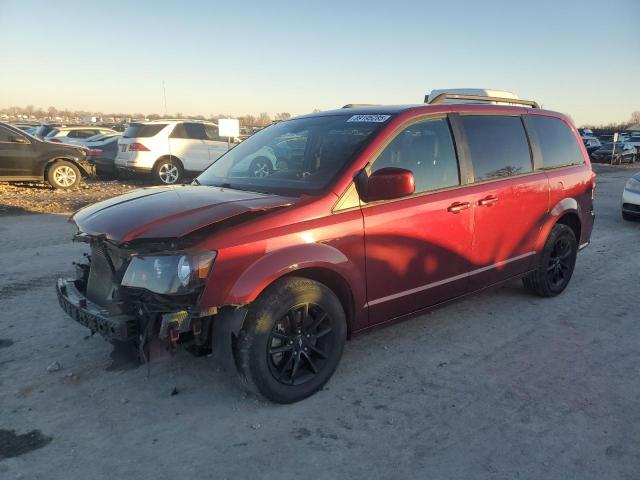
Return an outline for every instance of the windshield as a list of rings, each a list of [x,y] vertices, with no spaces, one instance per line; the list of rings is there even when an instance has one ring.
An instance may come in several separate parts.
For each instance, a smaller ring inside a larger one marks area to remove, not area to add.
[[[201,184],[264,192],[283,193],[295,195],[321,193],[352,160],[355,155],[382,126],[389,116],[385,115],[358,116],[346,115],[318,116],[284,121],[267,127],[246,140],[218,159],[196,179]]]

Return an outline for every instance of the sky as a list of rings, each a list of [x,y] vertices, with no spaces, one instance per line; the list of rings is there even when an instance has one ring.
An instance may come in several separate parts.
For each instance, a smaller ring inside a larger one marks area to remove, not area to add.
[[[640,0],[611,0],[607,2],[587,0],[435,1],[422,0],[312,1],[181,1],[0,0],[0,38],[3,60],[0,70],[0,107],[33,105],[37,107],[127,113],[164,114],[163,82],[169,114],[202,115],[226,114],[233,115],[286,112],[297,114],[340,107],[347,103],[374,103],[391,104],[422,103],[425,94],[435,88],[489,88],[513,91],[522,98],[534,99],[546,108],[570,114],[578,125],[626,121],[640,107]]]

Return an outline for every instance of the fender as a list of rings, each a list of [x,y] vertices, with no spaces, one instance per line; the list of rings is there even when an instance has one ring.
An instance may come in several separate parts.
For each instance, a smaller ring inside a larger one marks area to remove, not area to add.
[[[543,251],[545,243],[553,227],[558,221],[560,218],[568,213],[575,213],[581,220],[581,208],[577,200],[571,197],[568,197],[561,200],[551,208],[548,215],[540,229],[536,244],[536,252],[540,253]],[[579,242],[580,242],[580,239],[575,239]]]
[[[286,247],[270,252],[260,257],[246,269],[231,283],[228,289],[218,289],[219,285],[213,286],[216,282],[208,282],[212,284],[210,295],[206,287],[202,297],[204,308],[211,306],[221,307],[227,305],[245,305],[254,301],[266,287],[278,279],[284,276],[306,268],[317,268],[329,270],[341,277],[351,289],[355,305],[363,305],[365,301],[364,280],[358,268],[341,251],[330,245],[322,243],[309,243]],[[217,293],[222,294],[223,290],[227,292],[220,298]]]
[[[45,163],[42,166],[39,172],[39,176],[44,177],[46,171],[51,164],[58,160],[64,160],[73,163],[80,171],[82,176],[88,177],[93,175],[86,169],[78,158],[73,157],[66,155],[56,155],[51,158]]]

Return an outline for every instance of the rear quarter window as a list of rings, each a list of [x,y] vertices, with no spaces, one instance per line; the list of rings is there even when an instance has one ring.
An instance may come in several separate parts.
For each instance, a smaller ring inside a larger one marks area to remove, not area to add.
[[[582,152],[573,133],[564,121],[557,118],[538,115],[530,115],[527,120],[527,126],[533,130],[540,148],[542,159],[541,158],[543,169],[556,168],[566,166],[583,164],[585,160]]]
[[[532,163],[529,145],[522,121],[519,116],[465,115],[460,117],[463,125],[473,165],[475,181],[483,181],[527,173],[532,171]]]
[[[131,124],[123,133],[123,138],[145,138],[152,137],[159,133],[161,130],[167,126],[167,124]]]

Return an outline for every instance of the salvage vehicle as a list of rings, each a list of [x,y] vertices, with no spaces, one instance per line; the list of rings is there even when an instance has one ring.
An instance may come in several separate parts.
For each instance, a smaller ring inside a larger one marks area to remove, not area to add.
[[[509,98],[516,105],[442,103],[449,95],[443,92],[421,105],[350,108],[315,113],[270,125],[223,155],[189,185],[145,188],[80,209],[71,219],[79,229],[74,239],[90,245],[89,260],[78,265],[75,278],[57,280],[59,303],[73,319],[112,341],[134,341],[145,358],[144,346],[152,337],[197,353],[212,353],[227,368],[238,373],[244,385],[275,402],[294,403],[320,390],[336,369],[347,339],[360,332],[422,313],[456,298],[520,277],[528,291],[550,298],[565,290],[573,273],[578,250],[588,246],[594,220],[593,203],[595,177],[579,134],[563,114],[540,109],[535,102]],[[264,148],[274,146],[291,137],[306,139],[301,159],[264,176],[254,176],[245,159]],[[482,101],[482,96],[456,94],[456,100]]]
[[[46,181],[53,187],[57,189],[68,189],[77,188],[82,178],[94,175],[93,167],[87,160],[87,149],[82,147],[52,143],[47,142],[5,123],[0,123],[0,181],[10,182],[25,181]]]

